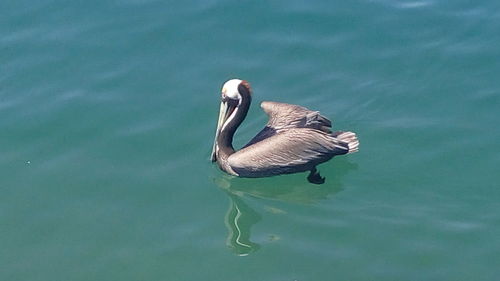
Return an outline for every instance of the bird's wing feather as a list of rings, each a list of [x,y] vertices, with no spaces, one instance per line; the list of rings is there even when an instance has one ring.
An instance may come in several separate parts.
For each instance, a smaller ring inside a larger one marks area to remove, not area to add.
[[[269,120],[267,126],[274,128],[277,130],[287,128],[312,128],[329,133],[332,125],[331,121],[327,118],[323,116],[317,111],[313,111],[301,106],[276,102],[265,101],[261,103],[262,110],[263,109],[269,117]]]
[[[293,128],[313,128],[327,133],[331,133],[331,128],[332,124],[330,120],[322,115],[317,111],[313,111],[301,106],[283,103],[267,101],[261,102],[261,107],[268,116],[269,118],[268,122],[263,130],[262,130],[247,144],[243,147],[247,147],[275,135],[276,134],[283,130]]]
[[[310,128],[291,128],[274,135],[234,153],[228,159],[229,164],[235,172],[242,176],[265,175],[270,175],[310,170],[313,167],[320,163],[327,161],[333,156],[347,153],[349,149],[348,144],[324,132]]]

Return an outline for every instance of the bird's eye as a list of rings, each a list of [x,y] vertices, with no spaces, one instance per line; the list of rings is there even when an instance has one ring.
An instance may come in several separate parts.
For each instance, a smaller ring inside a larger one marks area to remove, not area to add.
[[[233,90],[226,92],[225,95],[227,98],[235,100],[239,100],[240,98],[240,93],[239,95],[238,91],[231,91]]]

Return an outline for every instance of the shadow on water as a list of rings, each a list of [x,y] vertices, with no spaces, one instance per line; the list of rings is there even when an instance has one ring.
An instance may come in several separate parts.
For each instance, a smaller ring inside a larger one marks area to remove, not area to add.
[[[251,228],[262,219],[261,215],[249,205],[247,201],[252,198],[262,201],[278,201],[306,205],[315,203],[343,190],[342,181],[343,177],[349,173],[349,171],[357,169],[357,165],[344,160],[340,161],[333,165],[333,172],[329,171],[323,175],[327,175],[326,183],[321,185],[316,185],[309,183],[306,179],[307,173],[303,173],[269,178],[248,179],[232,177],[224,174],[219,174],[214,180],[217,186],[223,190],[228,195],[229,201],[229,207],[224,219],[228,232],[226,243],[232,249],[235,254],[243,256],[256,251],[260,248],[260,245],[251,241]],[[275,208],[268,208],[270,212],[280,212],[280,210]]]

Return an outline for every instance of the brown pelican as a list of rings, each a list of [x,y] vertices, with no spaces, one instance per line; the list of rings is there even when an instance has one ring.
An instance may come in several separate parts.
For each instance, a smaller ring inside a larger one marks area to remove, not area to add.
[[[247,144],[239,151],[235,151],[232,145],[234,133],[245,118],[249,109],[251,101],[251,88],[247,81],[236,79],[228,80],[223,86],[219,116],[211,158],[212,162],[216,162],[221,169],[231,175],[242,177],[263,177],[309,171],[311,172],[307,178],[311,183],[322,184],[326,180],[316,171],[316,166],[329,160],[334,156],[351,153],[358,151],[359,142],[354,132],[331,131],[331,121],[317,112],[297,105],[267,101],[261,102],[261,107],[269,117],[267,125]]]

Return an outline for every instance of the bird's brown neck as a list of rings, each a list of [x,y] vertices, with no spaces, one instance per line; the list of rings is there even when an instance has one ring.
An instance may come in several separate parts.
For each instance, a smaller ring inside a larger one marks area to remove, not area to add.
[[[242,97],[241,103],[238,106],[234,113],[235,115],[225,126],[223,130],[221,130],[217,139],[218,152],[217,153],[217,162],[219,162],[219,165],[226,162],[228,157],[235,152],[232,144],[234,135],[237,129],[245,118],[248,112],[251,102],[251,95],[246,95]]]

